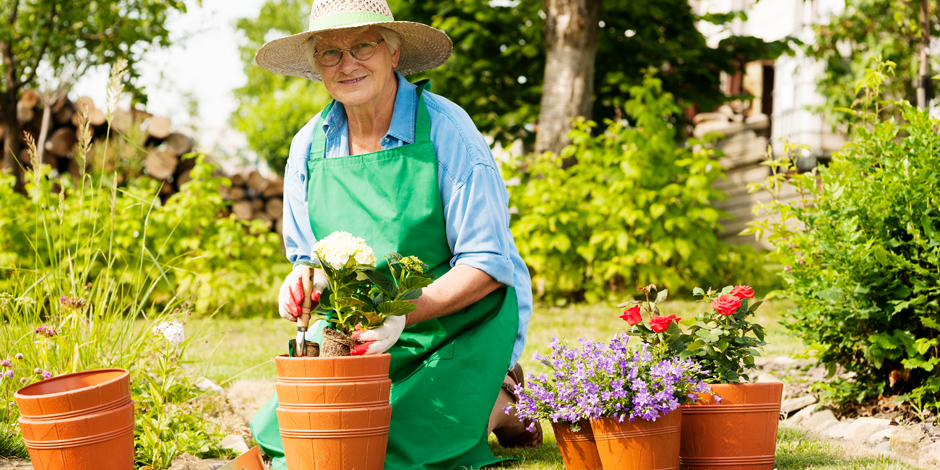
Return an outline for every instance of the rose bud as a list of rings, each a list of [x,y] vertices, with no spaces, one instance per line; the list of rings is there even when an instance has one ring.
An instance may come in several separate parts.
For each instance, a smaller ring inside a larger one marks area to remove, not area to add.
[[[620,316],[622,319],[632,326],[637,324],[641,322],[642,318],[640,312],[641,307],[639,305],[635,305],[635,306],[624,311],[623,315]]]

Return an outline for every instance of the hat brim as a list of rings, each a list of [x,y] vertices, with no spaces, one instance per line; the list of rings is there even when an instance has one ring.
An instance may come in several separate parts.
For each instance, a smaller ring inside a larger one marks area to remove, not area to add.
[[[262,68],[281,74],[307,78],[314,81],[322,81],[320,74],[315,71],[307,60],[306,42],[311,36],[327,31],[337,31],[375,25],[395,31],[401,38],[399,63],[395,70],[404,75],[408,75],[434,69],[446,62],[453,50],[453,43],[446,33],[430,26],[420,23],[400,21],[349,24],[339,27],[301,33],[273,40],[263,45],[255,54],[255,63]]]

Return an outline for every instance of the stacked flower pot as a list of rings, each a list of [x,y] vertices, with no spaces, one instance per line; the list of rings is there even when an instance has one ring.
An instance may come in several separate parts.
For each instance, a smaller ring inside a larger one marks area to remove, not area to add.
[[[19,422],[33,467],[38,470],[94,469],[99,470],[128,470],[134,467],[134,405],[131,399],[129,372],[121,369],[102,369],[69,374],[35,383],[19,390],[14,396],[21,414]]]
[[[366,470],[379,470],[383,469],[392,408],[389,402],[391,383],[389,378],[390,354],[370,356],[342,357],[296,357],[280,356],[276,358],[278,380],[276,385],[279,402],[277,416],[284,448],[287,467],[292,469],[333,470],[349,469]]]

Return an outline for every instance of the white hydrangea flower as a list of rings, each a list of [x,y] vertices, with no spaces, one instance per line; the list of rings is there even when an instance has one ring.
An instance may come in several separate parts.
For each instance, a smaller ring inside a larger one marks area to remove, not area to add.
[[[365,266],[375,266],[376,261],[372,249],[366,244],[364,239],[354,236],[347,232],[335,232],[316,243],[313,252],[334,269],[352,268],[358,265]]]
[[[185,334],[183,324],[177,321],[171,321],[169,322],[163,322],[153,328],[152,332],[157,335],[163,335],[165,339],[173,345],[177,345],[185,341]]]

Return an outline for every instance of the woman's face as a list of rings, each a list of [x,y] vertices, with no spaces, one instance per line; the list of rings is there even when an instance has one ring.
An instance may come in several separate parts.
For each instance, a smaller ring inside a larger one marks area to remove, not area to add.
[[[348,51],[344,51],[341,61],[336,65],[329,67],[317,64],[324,85],[333,98],[347,106],[360,106],[375,103],[389,88],[395,78],[394,69],[398,64],[400,49],[391,55],[387,46],[383,41],[378,47],[372,57],[363,61],[354,58]],[[324,33],[319,39],[316,47],[318,51],[335,48],[346,49],[364,42],[379,42],[383,38],[373,28],[360,33],[352,33],[340,31]]]

